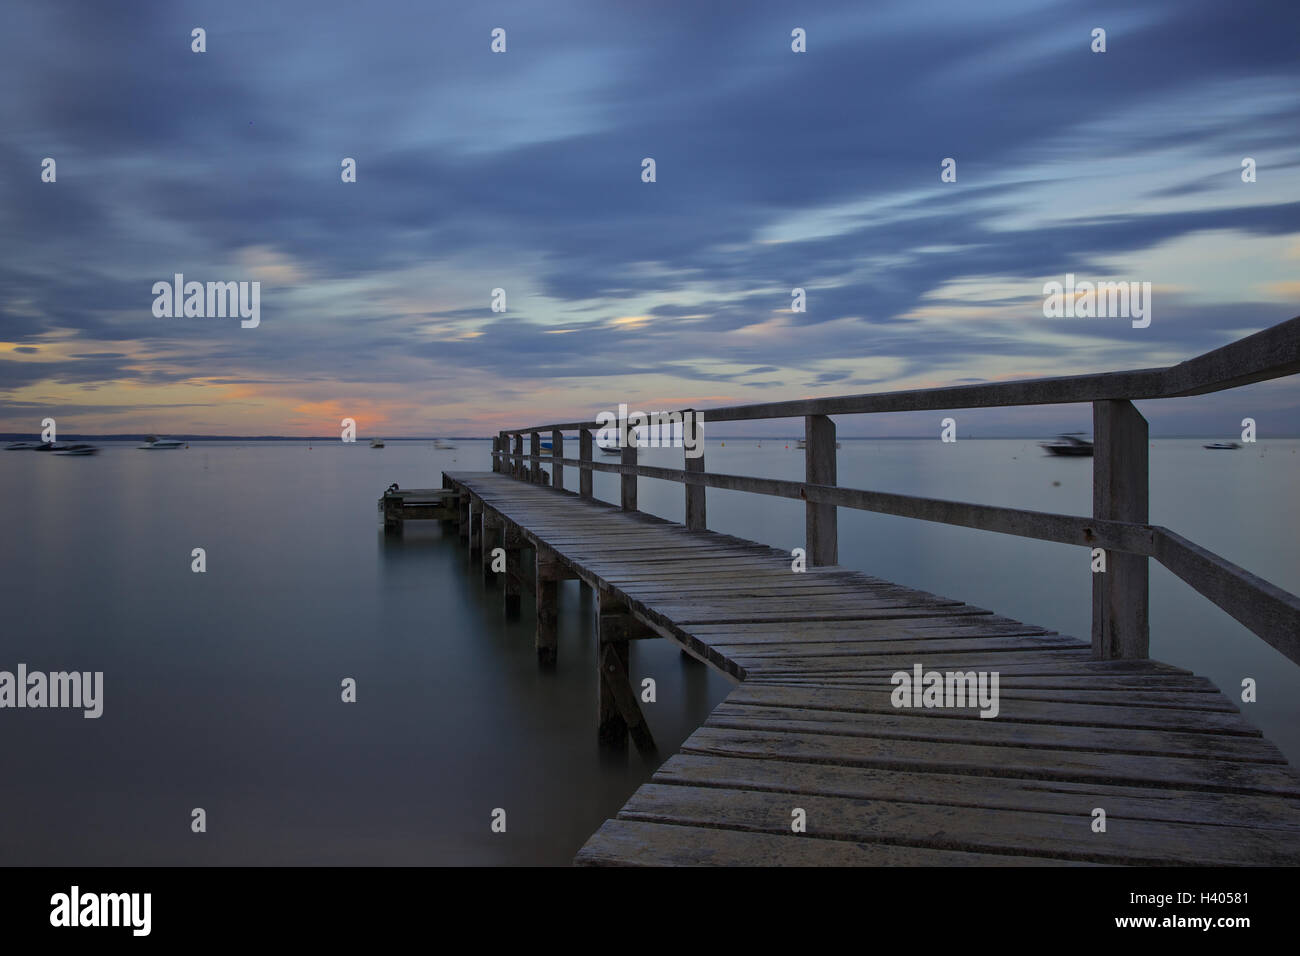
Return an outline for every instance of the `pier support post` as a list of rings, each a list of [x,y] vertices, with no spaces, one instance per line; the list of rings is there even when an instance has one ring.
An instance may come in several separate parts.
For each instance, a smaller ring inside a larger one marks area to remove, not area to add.
[[[807,484],[837,485],[836,450],[836,430],[833,421],[826,415],[805,416],[805,459]],[[807,502],[806,507],[806,539],[807,559],[810,566],[838,565],[837,510],[835,506],[821,503]]]
[[[552,430],[552,486],[557,489],[564,489],[563,474],[563,467],[559,461],[563,456],[563,433],[559,430]]]
[[[512,470],[513,477],[522,479],[524,475],[523,448],[523,438],[522,433],[517,433],[514,437],[514,460]]]
[[[470,517],[470,504],[469,495],[467,490],[462,490],[458,500],[458,511],[459,515],[458,526],[458,533],[461,541],[468,541],[469,537]]]
[[[491,468],[492,472],[497,473],[501,472],[500,461],[497,454],[500,450],[500,437],[495,435],[492,439],[491,451],[492,449],[492,464]]]
[[[485,586],[495,584],[496,573],[492,571],[492,560],[491,553],[501,539],[501,526],[499,521],[491,517],[485,507],[482,512],[481,525],[481,562]]]
[[[533,456],[531,460],[529,469],[530,479],[533,483],[541,483],[541,468],[540,457],[541,449],[539,432],[532,432],[530,435],[530,454]]]
[[[481,557],[481,526],[483,505],[481,501],[477,502],[470,496],[469,504],[468,549],[471,560]]]
[[[706,511],[705,486],[699,485],[685,484],[685,525],[688,530],[706,530]],[[698,457],[685,457],[684,470],[689,473],[703,473],[705,469],[705,463],[703,453]]]
[[[1097,518],[1144,524],[1149,522],[1148,449],[1148,424],[1132,403],[1126,400],[1094,401],[1093,514]],[[1149,559],[1145,556],[1111,551],[1106,556],[1106,571],[1092,574],[1092,655],[1099,659],[1145,659],[1149,657]]]
[[[597,628],[598,633],[599,701],[598,737],[602,745],[621,749],[626,747],[629,733],[639,752],[650,753],[655,750],[654,740],[641,712],[629,675],[629,641],[641,626],[632,616],[626,604],[618,600],[609,592],[602,590],[598,597]]]
[[[623,511],[637,511],[637,474],[623,474],[620,476],[621,504]],[[637,447],[635,443],[635,433],[630,433],[628,437],[628,443],[621,451],[621,464],[635,467],[637,463]]]
[[[565,577],[564,570],[553,551],[538,548],[535,558],[535,596],[536,618],[535,643],[539,664],[552,665],[556,663],[558,643],[558,584]]]
[[[521,608],[522,572],[522,535],[517,527],[507,524],[503,530],[503,547],[505,552],[506,566],[504,585],[504,604],[507,617],[518,617]]]
[[[383,498],[383,525],[385,534],[400,534],[403,529],[403,522],[400,516],[402,507],[402,502],[399,496],[386,493]]]
[[[585,462],[591,462],[593,457],[593,443],[591,431],[587,429],[581,429],[579,433],[579,439],[580,459]],[[588,468],[580,468],[579,479],[579,496],[588,500],[593,497],[592,482],[593,471]]]

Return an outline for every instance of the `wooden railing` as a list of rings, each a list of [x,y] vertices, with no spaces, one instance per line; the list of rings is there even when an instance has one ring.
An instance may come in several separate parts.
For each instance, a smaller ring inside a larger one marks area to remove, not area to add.
[[[602,423],[586,421],[504,430],[493,441],[493,470],[540,483],[542,460],[551,462],[550,484],[563,490],[565,467],[579,468],[579,496],[591,499],[593,470],[621,474],[621,507],[636,511],[638,476],[684,484],[687,529],[706,529],[705,488],[714,487],[806,501],[806,552],[812,566],[837,564],[837,508],[845,507],[1106,550],[1106,572],[1093,574],[1092,644],[1095,657],[1139,659],[1149,656],[1148,559],[1152,557],[1294,662],[1300,663],[1300,599],[1162,527],[1148,524],[1148,428],[1132,401],[1204,394],[1300,373],[1300,316],[1195,358],[1165,368],[722,407],[699,412],[706,423],[804,417],[806,466],[804,482],[705,472],[703,456],[686,458],[684,470],[638,465],[635,445],[623,448],[619,464],[593,461],[592,431]],[[838,487],[836,472],[836,431],[830,415],[1091,402],[1094,417],[1093,516],[1082,517]],[[579,459],[563,457],[563,432],[578,432]],[[551,435],[552,455],[541,456],[542,434]],[[523,435],[530,435],[530,452],[523,451]]]

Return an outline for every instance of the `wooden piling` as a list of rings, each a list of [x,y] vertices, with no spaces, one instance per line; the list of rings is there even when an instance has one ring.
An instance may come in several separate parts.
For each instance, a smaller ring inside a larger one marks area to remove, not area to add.
[[[497,574],[492,569],[492,551],[498,546],[501,539],[501,525],[499,520],[490,515],[488,509],[484,506],[481,521],[482,525],[481,532],[481,565],[485,585],[495,585]]]
[[[655,743],[638,704],[629,674],[629,640],[645,627],[636,622],[626,604],[603,588],[599,594],[597,615],[599,679],[598,739],[602,745],[617,748],[626,748],[629,734],[640,752],[655,751]]]
[[[468,540],[468,549],[471,560],[481,557],[481,530],[482,502],[470,498],[468,503],[469,507]]]
[[[558,643],[558,585],[565,575],[562,567],[553,551],[540,549],[536,552],[535,565],[535,604],[536,610],[535,641],[538,663],[546,665],[556,664]]]
[[[522,571],[522,548],[524,540],[518,527],[506,522],[503,531],[503,541],[502,546],[505,552],[506,571],[504,575],[504,604],[507,617],[517,617],[521,609]]]

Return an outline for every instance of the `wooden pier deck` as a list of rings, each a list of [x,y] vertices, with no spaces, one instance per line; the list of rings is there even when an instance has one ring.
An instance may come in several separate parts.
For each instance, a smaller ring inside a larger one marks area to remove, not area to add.
[[[598,717],[602,740],[654,746],[628,675],[627,640],[665,638],[739,682],[734,691],[580,851],[575,862],[591,865],[898,865],[1299,864],[1300,860],[1300,776],[1211,682],[1177,667],[1146,659],[1096,659],[1092,644],[834,565],[792,572],[790,553],[707,530],[695,530],[590,498],[501,473],[444,473],[444,486],[458,495],[461,532],[491,580],[504,577],[506,604],[517,606],[526,583],[536,596],[538,658],[555,660],[555,586],[560,579],[579,578],[597,593],[601,688]],[[892,674],[921,665],[925,671],[998,672],[1000,712],[986,720],[976,707],[898,708],[891,702]],[[535,582],[520,581],[519,551],[535,550]],[[491,548],[505,548],[507,574],[490,571]]]

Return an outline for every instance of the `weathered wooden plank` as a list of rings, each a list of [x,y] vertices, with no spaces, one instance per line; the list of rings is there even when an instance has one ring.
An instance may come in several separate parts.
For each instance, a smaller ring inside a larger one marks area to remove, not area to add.
[[[1194,790],[1300,796],[1300,779],[1285,765],[1234,762],[1196,758],[1053,751],[1011,747],[924,741],[880,740],[868,738],[773,731],[740,731],[703,727],[683,743],[681,752],[791,760],[847,766],[873,767],[1048,780],[1092,781],[1122,785],[1160,786]]]
[[[999,687],[999,721],[1044,723],[1088,727],[1125,727],[1260,737],[1261,733],[1234,710],[1146,708],[1114,703],[1083,703],[1060,700],[1045,701],[1018,697]],[[895,713],[891,691],[868,689],[844,689],[751,684],[747,682],[734,689],[724,703],[731,708],[745,705],[867,713]],[[978,708],[909,711],[922,716],[931,714],[978,719]],[[1230,706],[1225,698],[1217,697],[1219,701]]]
[[[949,709],[914,709],[868,713],[734,705],[724,702],[710,715],[704,726],[744,731],[769,730],[884,739],[946,742],[1043,749],[1057,752],[1086,750],[1095,753],[1203,757],[1208,759],[1286,765],[1286,759],[1274,745],[1260,737],[1181,732],[1162,728],[1155,730],[1050,723],[1001,721],[998,717],[971,720],[964,716],[951,716]]]
[[[847,797],[868,800],[901,801],[1068,814],[1090,814],[1093,807],[1103,806],[1109,818],[1202,824],[1216,826],[1300,830],[1300,801],[1283,797],[1248,796],[1157,788],[1022,779],[796,763],[779,760],[676,754],[653,775],[655,782]]]
[[[882,844],[861,844],[818,839],[804,835],[778,836],[734,830],[652,824],[623,820],[609,820],[590,838],[577,855],[574,863],[585,866],[872,866],[1038,866],[1071,865],[1058,859],[1017,857],[898,847]]]
[[[620,819],[671,825],[708,826],[784,835],[790,830],[793,806],[805,811],[809,836],[842,841],[892,844],[951,851],[1052,856],[1076,861],[1124,865],[1238,865],[1242,864],[1295,865],[1300,863],[1300,833],[1282,830],[1265,831],[1137,820],[1108,820],[1106,833],[1092,833],[1090,808],[1073,814],[1014,811],[965,806],[876,801],[802,794],[795,800],[789,794],[744,790],[651,784],[639,789],[620,813]]]

